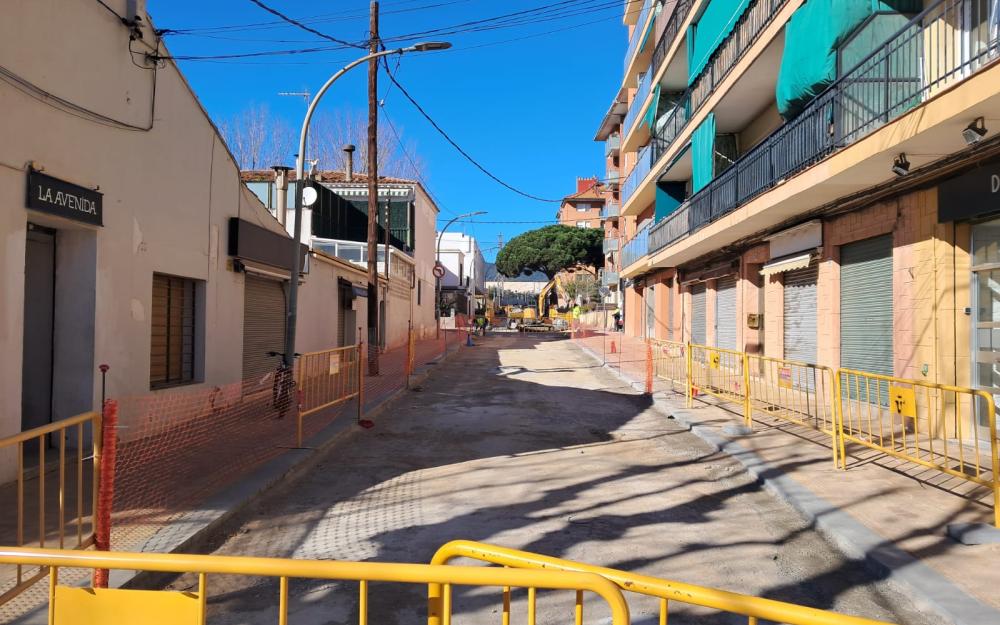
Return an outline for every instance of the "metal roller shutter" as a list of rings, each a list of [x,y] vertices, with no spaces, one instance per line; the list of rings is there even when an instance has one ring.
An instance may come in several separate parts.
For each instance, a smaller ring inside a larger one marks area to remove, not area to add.
[[[813,363],[817,362],[817,283],[818,267],[815,263],[806,268],[785,272],[783,292],[783,343],[785,359]]]
[[[667,313],[666,317],[667,329],[667,339],[672,341],[675,340],[674,335],[674,298],[672,284],[667,287]]]
[[[245,297],[243,343],[243,380],[258,379],[271,372],[276,371],[282,360],[281,356],[267,356],[268,352],[284,352],[285,319],[286,311],[284,283],[276,280],[263,278],[247,274],[245,278]]]
[[[886,375],[893,375],[893,318],[892,241],[891,236],[883,236],[841,246],[841,367]]]
[[[697,344],[704,345],[706,338],[706,288],[704,283],[699,283],[691,286],[692,313],[691,316],[691,342]]]
[[[737,280],[735,276],[729,276],[718,279],[716,290],[716,346],[723,349],[737,350],[737,313],[736,290]]]
[[[645,323],[645,338],[655,338],[655,308],[654,285],[650,284],[644,289]]]

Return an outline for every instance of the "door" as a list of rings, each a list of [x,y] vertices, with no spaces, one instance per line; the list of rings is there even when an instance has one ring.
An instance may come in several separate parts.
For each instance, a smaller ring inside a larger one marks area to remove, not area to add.
[[[655,308],[654,285],[650,284],[644,290],[645,325],[645,337],[649,339],[655,338]]]
[[[841,367],[889,376],[893,375],[893,321],[892,238],[888,235],[841,246]]]
[[[281,354],[284,350],[285,321],[286,317],[285,282],[249,274],[245,274],[245,297],[243,343],[243,380],[258,380],[267,374],[276,371],[282,362]],[[280,355],[268,355],[273,352]]]
[[[706,289],[704,283],[698,283],[690,286],[691,294],[691,306],[692,310],[691,317],[691,342],[700,345],[704,345],[706,337]]]
[[[46,425],[52,421],[53,341],[55,290],[55,231],[29,224],[26,241],[24,280],[24,303],[21,417],[22,430]]]
[[[737,280],[735,276],[727,276],[717,280],[716,299],[716,314],[715,318],[716,328],[716,346],[724,349],[737,350],[737,315],[736,290]]]
[[[667,288],[667,295],[666,300],[667,304],[666,319],[667,330],[666,335],[667,339],[671,341],[675,341],[674,334],[674,294],[673,283],[669,283],[664,286]]]
[[[817,286],[818,265],[814,263],[808,267],[784,273],[783,300],[783,337],[784,359],[812,363],[817,362]]]
[[[976,388],[992,394],[996,403],[1000,406],[1000,220],[976,225],[972,229],[972,262],[973,280],[972,291],[973,319],[973,383]],[[986,414],[979,415],[981,425],[986,426]]]

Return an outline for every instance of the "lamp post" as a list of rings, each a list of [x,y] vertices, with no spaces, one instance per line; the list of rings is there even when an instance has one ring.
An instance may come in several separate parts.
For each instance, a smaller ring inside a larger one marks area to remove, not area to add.
[[[474,216],[486,214],[486,211],[475,211],[468,213],[459,215],[450,220],[440,231],[437,239],[435,259],[435,266],[440,266],[440,248],[443,235],[449,226],[459,220]],[[440,334],[440,312],[441,278],[436,276],[435,308],[436,330],[436,339]]]
[[[309,105],[301,128],[296,165],[296,176],[295,211],[292,246],[292,267],[286,316],[286,327],[284,351],[284,366],[291,367],[294,363],[298,284],[301,269],[299,249],[302,232],[303,191],[306,142],[310,122],[319,101],[330,87],[349,70],[372,59],[395,54],[441,50],[450,48],[451,44],[447,42],[425,42],[406,47],[381,51],[369,54],[349,63],[329,78],[312,99]]]

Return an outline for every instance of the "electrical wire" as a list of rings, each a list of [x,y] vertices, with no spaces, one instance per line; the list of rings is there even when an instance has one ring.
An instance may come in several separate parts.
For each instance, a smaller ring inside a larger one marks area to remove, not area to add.
[[[526,198],[547,203],[560,203],[562,199],[551,199],[537,196],[522,190],[506,182],[494,174],[481,164],[458,144],[420,105],[399,82],[395,76],[389,73],[389,79],[403,95],[445,140],[450,144],[467,160],[488,177],[509,190]]]
[[[124,17],[119,14],[107,4],[102,0],[95,0],[96,2],[110,13],[115,16],[118,20],[124,24],[128,22]]]
[[[343,45],[363,49],[367,46],[362,44],[349,42],[334,37],[312,28],[303,23],[291,18],[277,10],[270,7],[260,0],[248,0],[253,4],[283,20],[305,31],[327,40]]]

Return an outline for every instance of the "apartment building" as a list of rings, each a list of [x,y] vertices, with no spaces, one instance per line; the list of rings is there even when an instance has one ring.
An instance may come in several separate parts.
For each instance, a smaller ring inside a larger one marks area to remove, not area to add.
[[[797,0],[636,0],[625,4],[629,41],[621,86],[596,138],[615,143],[623,169],[621,215],[627,240],[622,251],[626,329],[629,334],[749,351],[770,356],[1000,392],[1000,114],[1000,17],[997,3],[986,0],[847,0],[837,3]]]
[[[464,233],[458,232],[446,232],[440,235],[439,251],[438,256],[445,269],[445,273],[440,282],[442,317],[452,317],[454,313],[467,315],[471,315],[485,303],[486,287],[486,274],[487,264],[476,239]]]
[[[617,174],[613,177],[609,175],[608,181],[602,182],[596,177],[576,179],[576,192],[563,198],[556,216],[559,224],[582,228],[602,228],[605,232],[603,247],[605,255],[605,264],[598,268],[602,285],[609,289],[608,301],[615,302],[619,291],[617,253],[620,248],[619,209]],[[609,157],[609,171],[617,171],[617,165],[612,165]]]
[[[299,323],[301,328],[297,341],[301,350],[321,349],[320,345],[350,345],[358,342],[358,329],[366,326],[367,284],[368,180],[366,174],[327,170],[314,174],[317,201],[303,212],[302,243],[311,249],[308,282],[333,283],[329,297],[318,289],[302,289],[306,304],[319,297],[316,307],[303,305]],[[430,337],[435,331],[434,302],[434,267],[435,226],[438,209],[420,183],[414,180],[380,176],[378,189],[377,240],[377,270],[379,274],[379,342],[384,349],[405,345],[411,326],[419,338]],[[275,170],[242,171],[242,179],[264,205],[291,233],[294,223],[292,214],[297,181],[291,180],[280,186]]]

